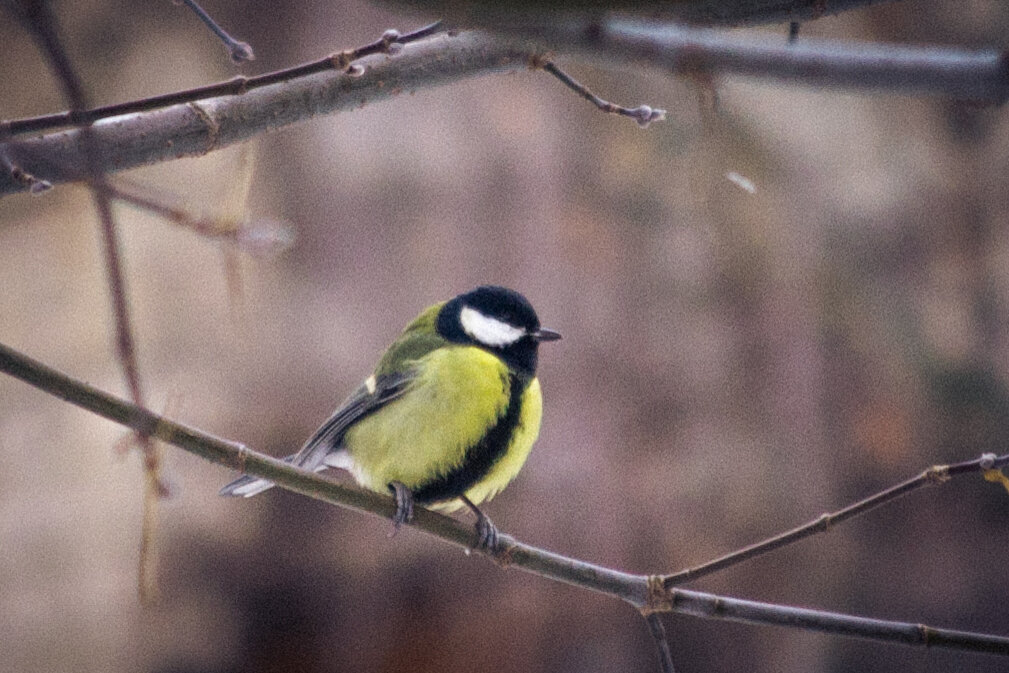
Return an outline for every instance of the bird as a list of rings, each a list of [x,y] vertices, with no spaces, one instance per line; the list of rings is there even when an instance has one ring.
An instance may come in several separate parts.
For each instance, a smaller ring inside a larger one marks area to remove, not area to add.
[[[522,468],[538,436],[542,417],[542,390],[536,374],[539,344],[560,339],[560,333],[540,326],[536,312],[524,295],[502,286],[484,285],[424,309],[404,330],[381,357],[372,373],[286,462],[314,472],[336,467],[348,471],[360,486],[379,493],[389,493],[395,498],[394,532],[412,519],[414,503],[450,512],[466,506],[476,515],[476,548],[495,549],[498,543],[498,530],[478,506],[505,488]],[[251,497],[274,486],[271,481],[246,474],[220,489],[221,495]]]

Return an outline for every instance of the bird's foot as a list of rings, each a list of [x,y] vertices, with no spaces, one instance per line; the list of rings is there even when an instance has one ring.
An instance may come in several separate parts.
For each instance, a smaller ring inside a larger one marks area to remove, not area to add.
[[[461,496],[462,501],[470,508],[477,517],[477,521],[475,525],[476,535],[476,543],[474,546],[474,550],[486,551],[492,554],[497,550],[499,539],[499,534],[497,528],[489,518],[474,504],[465,496]]]
[[[414,501],[412,493],[402,482],[395,481],[390,483],[389,487],[393,494],[396,506],[396,510],[392,520],[394,525],[393,531],[389,535],[390,538],[395,536],[398,532],[402,524],[411,522],[413,515],[413,507]]]
[[[485,550],[492,553],[497,549],[499,536],[497,528],[489,518],[485,515],[481,514],[478,518],[475,526],[477,537],[477,542],[476,549]]]

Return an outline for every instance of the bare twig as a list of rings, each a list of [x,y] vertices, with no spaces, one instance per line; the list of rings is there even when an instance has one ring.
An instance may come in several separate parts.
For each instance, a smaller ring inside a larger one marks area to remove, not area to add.
[[[663,121],[666,116],[666,110],[653,108],[647,105],[641,105],[635,108],[627,108],[602,99],[593,93],[584,85],[573,78],[549,60],[533,60],[534,67],[542,69],[552,75],[577,94],[586,99],[600,110],[604,112],[633,118],[643,129],[655,121]]]
[[[998,469],[1009,463],[1009,455],[999,457],[986,453],[977,459],[949,465],[936,465],[925,470],[917,476],[850,505],[832,513],[825,514],[803,525],[695,567],[682,570],[662,578],[663,585],[668,588],[689,582],[791,544],[816,534],[826,532],[835,525],[893,501],[922,487],[944,483],[955,476],[971,473],[984,473]]]
[[[333,71],[347,71],[354,62],[366,56],[384,53],[394,50],[393,44],[404,45],[426,38],[438,31],[441,23],[437,22],[404,34],[395,33],[396,39],[390,39],[390,32],[369,44],[350,50],[334,53],[318,60],[256,76],[238,76],[226,81],[204,86],[76,112],[64,112],[10,121],[0,122],[0,138],[4,132],[10,136],[39,132],[86,123],[123,115],[153,110],[219,96],[236,96],[263,87],[293,80],[317,73]]]
[[[103,249],[115,319],[117,354],[125,376],[131,398],[139,408],[144,405],[121,259],[120,244],[104,175],[96,160],[95,140],[88,125],[80,128],[83,165],[91,187],[101,226]],[[52,69],[57,76],[71,105],[71,112],[85,110],[89,107],[82,83],[73,68],[59,38],[54,17],[46,0],[19,0],[21,16],[34,33]],[[135,436],[143,451],[145,475],[144,511],[139,563],[140,593],[142,598],[150,603],[155,597],[156,540],[155,536],[156,502],[163,489],[160,481],[158,453],[149,436],[141,432]]]
[[[152,213],[174,224],[190,230],[202,236],[235,244],[241,250],[256,257],[271,257],[290,247],[295,237],[294,230],[288,223],[273,219],[263,218],[230,217],[226,215],[212,216],[199,216],[165,198],[158,198],[139,186],[123,181],[107,182],[109,193],[115,199]]]
[[[230,58],[234,63],[238,64],[255,59],[252,47],[248,43],[237,40],[228,33],[194,0],[181,0],[185,5],[190,8],[209,29],[222,41]]]
[[[490,556],[500,564],[622,599],[647,615],[669,611],[707,618],[783,626],[889,642],[1009,656],[1009,637],[933,628],[920,624],[886,621],[822,611],[743,600],[701,592],[666,587],[661,576],[634,575],[560,555],[525,544],[507,535],[501,535],[496,551],[478,551]],[[4,345],[0,345],[0,370],[53,395],[99,415],[214,462],[272,481],[281,487],[335,505],[391,519],[396,511],[390,497],[333,481],[248,449],[244,445],[224,440],[183,425],[73,379]],[[423,508],[417,508],[410,526],[465,549],[473,548],[473,526]],[[989,469],[1009,463],[1009,455],[994,458],[987,456],[979,463]],[[965,463],[949,466],[950,475],[966,472]]]
[[[674,668],[667,635],[659,613],[650,613],[645,615],[646,622],[657,648],[661,673],[674,673]]]

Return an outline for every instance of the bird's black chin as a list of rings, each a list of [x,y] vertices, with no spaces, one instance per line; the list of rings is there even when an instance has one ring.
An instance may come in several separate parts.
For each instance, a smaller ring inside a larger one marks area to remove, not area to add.
[[[535,375],[538,357],[538,343],[529,336],[522,338],[514,344],[503,348],[491,348],[487,349],[501,357],[511,369],[523,375],[531,377]]]

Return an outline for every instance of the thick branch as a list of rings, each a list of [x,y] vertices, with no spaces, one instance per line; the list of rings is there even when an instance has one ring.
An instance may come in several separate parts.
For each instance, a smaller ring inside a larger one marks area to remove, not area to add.
[[[788,84],[856,90],[936,96],[985,103],[1003,103],[1009,96],[1009,59],[1004,53],[993,50],[975,51],[945,47],[893,45],[831,40],[802,40],[790,43],[769,35],[747,36],[720,30],[636,21],[614,21],[600,26],[559,25],[539,31],[539,39],[550,45],[562,45],[561,51],[593,60],[603,65],[618,62],[645,65],[678,74],[739,75],[778,80]]]
[[[521,543],[510,536],[501,535],[498,550],[492,554],[497,562],[551,579],[623,599],[647,615],[671,611],[709,618],[777,625],[887,641],[1009,656],[1009,638],[934,628],[918,624],[885,621],[814,610],[767,604],[663,586],[662,577],[629,574],[567,557]],[[248,449],[244,445],[224,440],[170,420],[69,377],[7,347],[0,344],[0,370],[75,405],[214,462],[274,481],[279,486],[332,504],[389,518],[394,515],[393,499],[332,481]],[[417,508],[411,526],[461,547],[470,548],[473,542],[473,527],[422,508]],[[649,627],[656,629],[653,619]]]
[[[420,88],[438,86],[481,74],[527,69],[530,50],[511,43],[495,41],[475,32],[452,37],[443,34],[405,47],[397,56],[375,55],[358,61],[364,72],[322,72],[266,86],[238,95],[210,98],[143,113],[123,115],[94,123],[92,133],[100,152],[97,157],[103,170],[111,172],[186,157],[200,156],[250,138],[258,134],[320,115],[358,108]],[[56,183],[82,179],[80,131],[72,129],[8,145],[9,160],[28,172]],[[26,189],[4,171],[0,175],[0,195]]]
[[[644,16],[709,25],[745,25],[814,19],[890,0],[506,0],[381,0],[385,4],[408,7],[415,10],[421,7],[427,12],[462,26],[482,26],[505,30],[520,31],[534,25],[551,25],[569,19],[574,15],[589,15],[610,12],[623,15]]]
[[[222,96],[99,121],[92,126],[101,169],[115,171],[190,156],[199,156],[267,131],[327,113],[359,108],[412,90],[448,84],[472,76],[521,70],[536,62],[538,48],[524,41],[506,40],[474,31],[451,36],[443,34],[407,45],[395,56],[377,55],[360,60],[363,71],[318,73],[283,81],[237,95]],[[541,41],[558,51],[607,63],[636,63],[684,74],[740,74],[806,85],[933,95],[985,102],[1002,102],[1009,94],[1009,61],[999,52],[810,41],[794,44],[702,29],[614,21],[600,29],[557,29],[541,36]],[[6,153],[12,163],[36,177],[55,183],[82,179],[80,132],[73,129],[8,144]],[[27,190],[29,186],[9,171],[0,171],[0,195]]]

